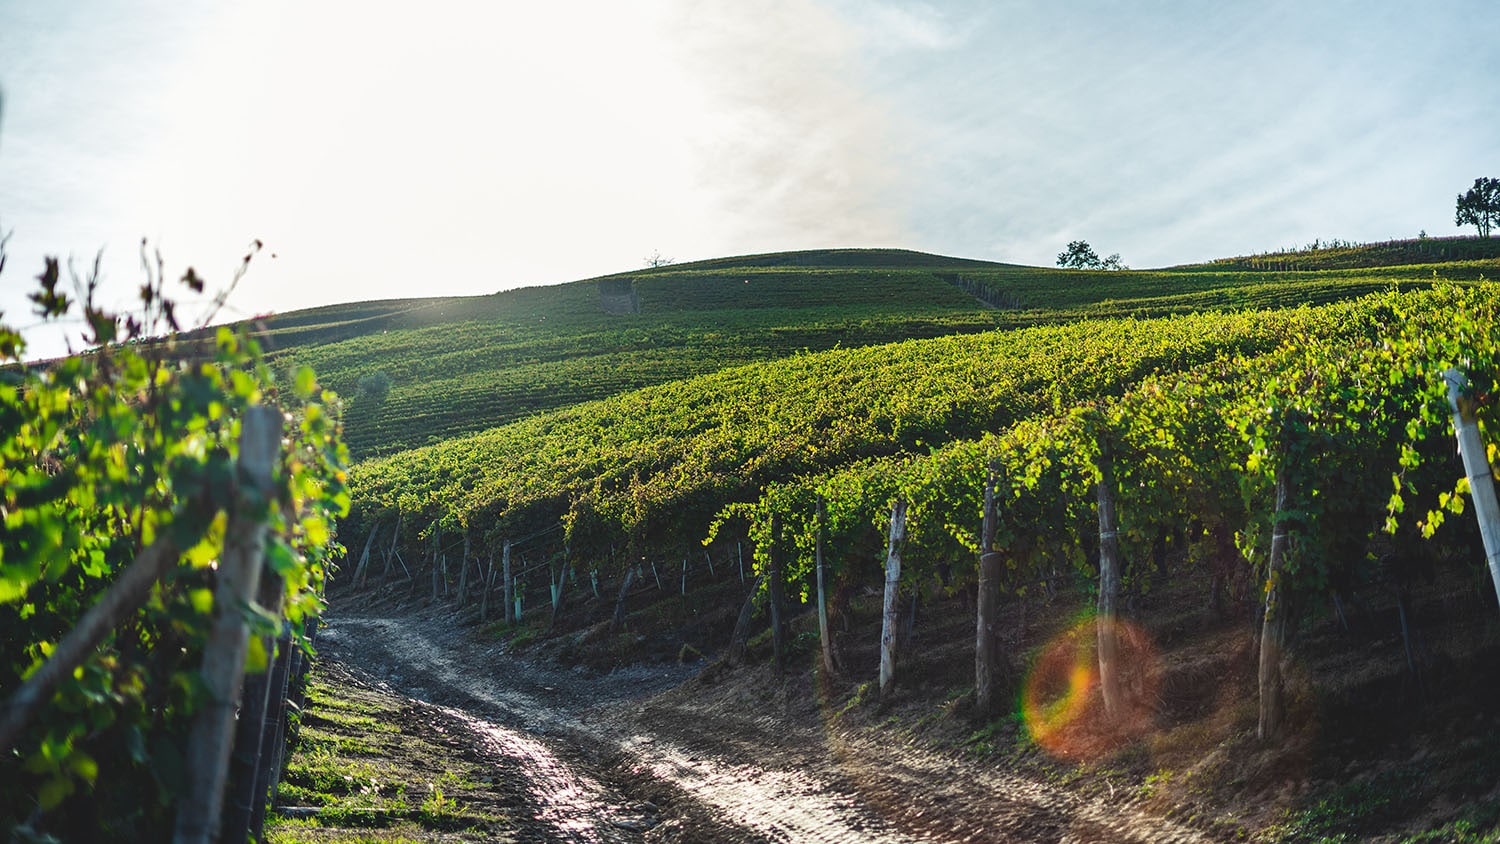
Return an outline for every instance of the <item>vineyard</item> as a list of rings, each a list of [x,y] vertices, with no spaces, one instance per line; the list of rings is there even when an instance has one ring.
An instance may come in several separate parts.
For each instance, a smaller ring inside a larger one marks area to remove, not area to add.
[[[1050,271],[883,249],[784,253],[676,265],[493,296],[335,305],[152,342],[176,321],[159,274],[139,320],[82,305],[95,354],[23,366],[18,336],[6,333],[0,421],[6,427],[0,617],[8,647],[0,670],[5,824],[78,838],[201,840],[226,799],[240,829],[258,829],[270,772],[336,771],[281,759],[292,723],[281,710],[331,585],[336,605],[414,607],[563,662],[613,669],[644,659],[712,661],[696,682],[807,687],[823,720],[866,719],[872,731],[921,700],[920,724],[960,724],[968,751],[1065,777],[1025,753],[1079,767],[1163,747],[1166,724],[1196,733],[1190,756],[1250,758],[1219,768],[1267,790],[1311,740],[1311,690],[1335,681],[1309,672],[1308,637],[1381,624],[1400,664],[1355,690],[1399,685],[1417,699],[1496,683],[1473,665],[1499,651],[1500,520],[1492,489],[1500,351],[1500,258],[1463,239],[1244,259],[1161,271]],[[1278,821],[1183,820],[1182,839],[1343,840],[1328,799]],[[1475,758],[1462,776],[1432,775],[1474,802],[1433,816],[1434,840],[1454,840],[1500,817],[1493,766]],[[1168,672],[1157,649],[1216,637],[1231,643],[1203,660],[1242,701],[1208,704],[1202,668]],[[234,760],[200,777],[205,734],[223,747],[241,682],[246,688]],[[53,265],[34,301],[55,318],[68,310]],[[1129,783],[1145,804],[1184,763]],[[401,818],[426,817],[368,780],[363,787]],[[305,778],[287,791],[317,802],[339,783]],[[1395,829],[1378,806],[1357,818],[1364,831]],[[1441,634],[1448,623],[1479,631],[1461,648]],[[1131,804],[1131,836],[1154,826]],[[899,828],[939,834],[914,813]],[[369,711],[399,711],[370,690]],[[1234,804],[1227,783],[1207,813]],[[310,733],[330,749],[358,742]]]
[[[1459,282],[1496,274],[1496,260],[1327,272],[1273,273],[1203,269],[1103,274],[1009,266],[884,250],[799,253],[672,265],[624,275],[463,299],[406,300],[328,307],[267,318],[255,324],[274,363],[307,365],[348,400],[345,435],[355,460],[390,454],[495,427],[537,414],[646,387],[797,354],[991,330],[1063,323],[1082,317],[1149,317],[1203,311],[1286,307],[1339,300],[1402,285],[1430,285],[1435,275]],[[389,377],[390,391],[377,399],[360,393],[360,378],[378,371]],[[614,313],[601,306],[608,290],[632,291],[635,312]]]
[[[1330,600],[1340,618],[1372,588],[1394,596],[1408,668],[1424,671],[1424,646],[1409,626],[1424,578],[1475,576],[1478,532],[1465,500],[1472,474],[1453,460],[1455,412],[1488,429],[1500,294],[1482,279],[1489,263],[1443,267],[1459,284],[1415,278],[1433,267],[1261,275],[1233,273],[1174,296],[1148,296],[1166,274],[1110,273],[1137,296],[1125,301],[1057,298],[1073,307],[1072,319],[1037,318],[1037,326],[791,355],[585,403],[355,466],[351,531],[393,543],[406,530],[410,579],[428,565],[435,600],[455,577],[496,593],[506,625],[521,624],[525,606],[586,641],[622,627],[627,592],[712,572],[715,564],[756,582],[723,658],[744,661],[750,619],[764,611],[770,624],[767,657],[779,667],[794,656],[788,618],[817,610],[819,664],[836,675],[849,661],[826,619],[854,614],[851,595],[882,588],[877,695],[892,695],[917,657],[908,653],[917,607],[967,595],[975,660],[966,711],[979,720],[1003,714],[1014,694],[1014,654],[1003,654],[996,621],[1005,607],[1042,592],[1082,591],[1094,605],[1088,635],[1078,634],[1073,685],[1025,692],[1022,709],[1035,742],[1060,756],[1082,758],[1140,738],[1156,711],[1139,632],[1122,609],[1150,591],[1202,580],[1204,604],[1254,615],[1257,643],[1255,736],[1273,744],[1286,736],[1297,685],[1288,675],[1300,625]],[[999,285],[1013,269],[966,270],[967,280]],[[683,272],[681,284],[704,283],[702,274]],[[1495,601],[1488,575],[1480,600]]]

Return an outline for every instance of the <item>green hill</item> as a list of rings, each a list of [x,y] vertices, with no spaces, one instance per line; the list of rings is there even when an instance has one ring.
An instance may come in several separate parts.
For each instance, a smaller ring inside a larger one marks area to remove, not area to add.
[[[1496,259],[1450,265],[1281,273],[1211,268],[1102,273],[1022,267],[898,250],[822,250],[729,258],[653,268],[547,287],[526,288],[477,297],[393,300],[324,307],[264,319],[262,336],[278,362],[311,364],[326,384],[347,397],[346,436],[356,460],[422,446],[568,406],[655,385],[800,353],[1097,318],[1292,306],[1353,297],[1398,284],[1429,284],[1436,269],[1446,278],[1467,279],[1496,274]],[[383,371],[392,387],[382,402],[358,393],[361,377]]]

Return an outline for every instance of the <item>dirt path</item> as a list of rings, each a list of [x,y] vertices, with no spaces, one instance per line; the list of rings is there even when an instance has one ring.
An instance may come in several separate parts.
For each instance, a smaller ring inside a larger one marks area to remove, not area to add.
[[[375,681],[437,707],[444,716],[464,725],[477,745],[503,769],[522,771],[537,820],[555,841],[892,842],[1208,842],[1206,835],[1139,811],[1124,800],[1086,800],[1063,790],[915,746],[892,747],[878,729],[847,730],[817,713],[767,712],[706,689],[671,692],[695,672],[687,666],[642,666],[602,673],[536,664],[504,654],[500,646],[444,624],[441,614],[422,613],[392,618],[345,611],[333,612],[319,642],[324,652]]]

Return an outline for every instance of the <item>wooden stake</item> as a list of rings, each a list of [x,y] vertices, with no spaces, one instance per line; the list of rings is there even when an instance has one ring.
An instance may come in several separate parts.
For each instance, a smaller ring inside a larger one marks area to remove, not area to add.
[[[623,625],[625,617],[625,604],[628,593],[636,575],[636,568],[628,567],[625,573],[617,598],[611,624],[611,630],[617,630]]]
[[[1101,477],[1097,488],[1098,504],[1100,560],[1100,577],[1096,624],[1099,676],[1106,717],[1113,719],[1120,715],[1123,706],[1119,681],[1117,617],[1121,574],[1121,566],[1117,526],[1112,449],[1106,437],[1101,437],[1099,443],[1098,469]]]
[[[784,569],[782,553],[781,521],[779,514],[773,513],[771,517],[770,530],[768,585],[769,610],[772,633],[774,666],[778,674],[784,672],[787,653],[784,617]]]
[[[352,585],[356,588],[363,588],[366,584],[368,565],[371,547],[378,532],[379,526],[377,522],[371,529],[352,578]]]
[[[836,673],[836,664],[829,630],[824,551],[826,512],[825,499],[820,493],[816,500],[816,522],[815,555],[818,623],[824,670],[827,675],[831,676]]]
[[[1258,677],[1259,706],[1257,736],[1260,740],[1270,740],[1279,736],[1284,718],[1284,684],[1281,663],[1291,628],[1290,590],[1285,589],[1281,581],[1289,542],[1289,521],[1286,517],[1290,496],[1288,468],[1284,465],[1278,468],[1276,479],[1276,508],[1269,556],[1265,596],[1265,609],[1261,632]]]
[[[465,607],[466,599],[468,576],[468,563],[470,552],[470,533],[465,529],[463,552],[460,563],[460,573],[457,597],[457,603],[460,608]]]
[[[905,537],[905,529],[908,504],[904,498],[898,497],[893,505],[889,531],[881,638],[879,682],[879,693],[883,699],[891,692],[896,670],[896,645],[899,584],[901,564],[901,552]]]
[[[481,621],[487,621],[488,604],[493,587],[495,572],[495,549],[491,545],[491,552],[488,559],[488,567],[482,580],[480,616]]]
[[[283,657],[285,648],[277,651],[277,637],[261,636],[262,645],[267,655],[276,654],[275,660],[268,670],[245,677],[242,693],[242,701],[236,725],[225,799],[225,809],[220,832],[223,841],[238,844],[247,840],[256,808],[266,800],[266,785],[260,782],[259,769],[268,764],[267,737],[275,734],[269,713],[275,668]],[[277,615],[281,615],[284,586],[283,578],[270,569],[263,575],[256,600],[263,607],[275,607]],[[289,626],[283,622],[283,629],[289,631]]]
[[[513,613],[513,587],[511,560],[511,541],[507,539],[503,542],[502,559],[502,573],[505,620],[507,624],[513,623],[519,619]]]
[[[726,663],[732,666],[744,664],[748,651],[748,642],[750,626],[753,616],[755,597],[759,591],[760,579],[747,595],[740,612],[732,635],[730,644],[726,651],[724,659]]]
[[[208,842],[217,838],[236,710],[242,686],[248,636],[243,607],[257,594],[263,563],[265,522],[250,516],[246,507],[238,502],[230,514],[215,582],[212,625],[205,646],[201,671],[206,699],[190,726],[185,755],[187,790],[179,805],[174,834],[176,844]],[[274,497],[273,471],[280,448],[283,417],[278,408],[259,405],[248,408],[242,421],[238,467],[243,484],[254,488],[264,501]]]
[[[987,720],[994,713],[996,701],[995,691],[998,662],[998,611],[1002,556],[994,547],[996,538],[998,517],[995,494],[996,472],[992,465],[985,485],[976,609],[976,656],[975,661],[976,691],[975,714],[981,720]]]
[[[1492,472],[1487,457],[1487,452],[1479,431],[1472,401],[1463,396],[1469,384],[1467,376],[1458,369],[1449,369],[1442,374],[1448,385],[1448,393],[1456,435],[1479,525],[1489,571],[1499,599],[1500,597],[1500,505],[1497,501]]]
[[[383,587],[386,583],[391,571],[391,562],[393,557],[396,557],[396,550],[399,533],[403,517],[398,513],[398,518],[392,536],[390,545],[385,556],[385,563],[381,578],[381,586]]]

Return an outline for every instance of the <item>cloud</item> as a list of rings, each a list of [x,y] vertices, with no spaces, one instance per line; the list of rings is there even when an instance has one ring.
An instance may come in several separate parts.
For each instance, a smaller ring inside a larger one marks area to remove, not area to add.
[[[821,246],[889,245],[905,240],[907,228],[904,197],[913,187],[896,164],[908,139],[901,133],[903,123],[866,83],[859,31],[847,21],[809,0],[759,0],[734,4],[687,4],[678,23],[685,71],[702,82],[714,113],[681,117],[696,138],[701,184],[715,195],[729,241],[769,250]]]

